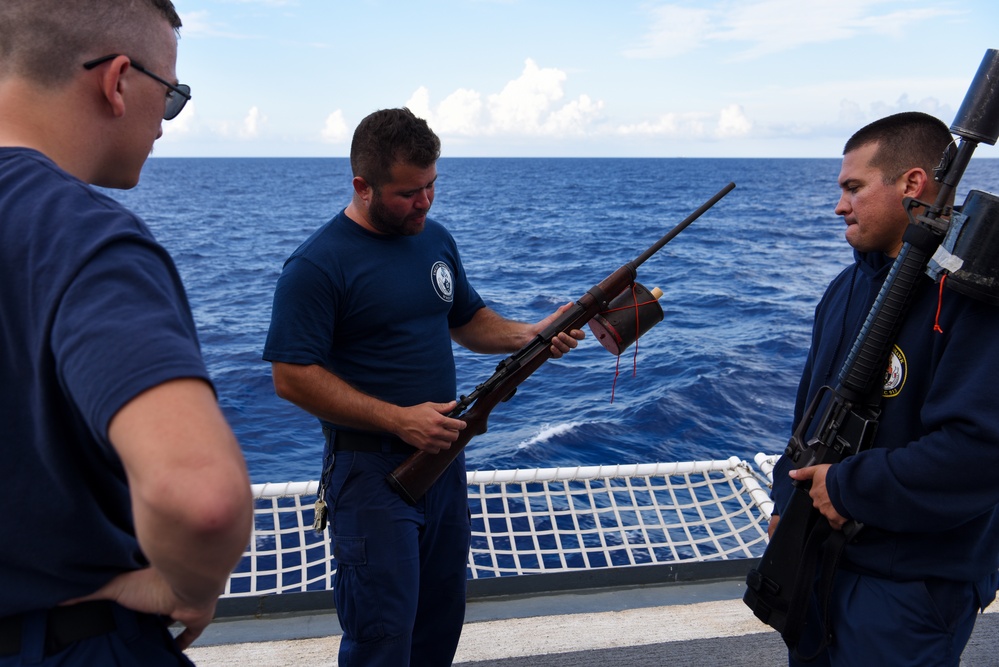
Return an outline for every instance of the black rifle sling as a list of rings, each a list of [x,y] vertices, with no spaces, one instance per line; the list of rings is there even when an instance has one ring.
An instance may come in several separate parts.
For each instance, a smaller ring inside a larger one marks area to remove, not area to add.
[[[828,522],[820,518],[814,525],[802,553],[801,567],[798,571],[788,610],[787,621],[781,635],[797,661],[811,662],[833,642],[830,608],[832,590],[841,555],[848,540],[844,531],[832,529]],[[819,614],[819,643],[810,655],[804,656],[799,651],[803,628],[807,617],[807,604],[814,590]],[[815,573],[821,560],[820,578],[816,582]]]
[[[781,636],[788,648],[798,655],[798,646],[801,639],[807,616],[807,607],[815,586],[815,574],[821,558],[822,546],[831,531],[829,523],[820,519],[814,523],[800,555],[800,560],[788,604],[787,617]],[[814,658],[825,646],[824,640],[815,655],[804,659],[807,661]]]

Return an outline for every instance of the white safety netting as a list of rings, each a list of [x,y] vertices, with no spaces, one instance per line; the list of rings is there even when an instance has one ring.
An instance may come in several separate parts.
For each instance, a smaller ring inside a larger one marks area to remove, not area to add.
[[[766,524],[770,517],[767,474],[734,457],[724,461],[714,461],[469,472],[467,481],[473,531],[467,576],[472,579],[547,572],[651,564],[751,558],[761,555],[766,545]],[[312,528],[318,481],[297,483],[254,485],[255,525],[251,543],[227,584],[226,598],[330,589],[336,568],[327,534],[319,535]],[[773,457],[761,461],[772,466]]]

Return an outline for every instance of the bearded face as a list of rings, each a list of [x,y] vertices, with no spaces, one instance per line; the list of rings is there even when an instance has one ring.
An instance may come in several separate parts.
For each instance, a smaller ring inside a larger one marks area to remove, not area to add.
[[[435,164],[425,169],[405,164],[395,164],[391,170],[392,180],[384,185],[374,188],[367,211],[369,224],[378,232],[394,235],[416,235],[423,231],[427,215],[432,205],[435,193],[434,188],[437,175]]]

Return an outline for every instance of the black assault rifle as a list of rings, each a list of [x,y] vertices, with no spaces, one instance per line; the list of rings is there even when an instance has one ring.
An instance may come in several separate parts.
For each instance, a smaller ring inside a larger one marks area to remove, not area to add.
[[[796,428],[784,453],[796,468],[838,462],[871,446],[877,429],[886,370],[893,345],[928,264],[950,227],[951,199],[979,141],[994,145],[999,134],[999,50],[988,50],[950,130],[963,139],[956,151],[953,144],[946,150],[934,176],[942,184],[933,205],[910,199],[904,201],[910,220],[901,249],[840,372],[836,389],[823,386],[807,409]],[[796,482],[789,504],[781,509],[779,522],[758,567],[749,572],[744,600],[758,618],[779,631],[788,647],[797,654],[808,603],[816,584],[817,569],[821,563],[819,604],[825,626],[820,651],[830,640],[826,600],[843,546],[857,536],[864,526],[853,520],[836,532],[813,506],[809,494],[810,484]],[[925,212],[914,216],[914,209],[921,206]]]
[[[499,403],[510,399],[520,384],[552,356],[550,348],[553,340],[560,333],[579,329],[600,313],[606,311],[610,302],[635,282],[638,267],[735,187],[735,183],[729,183],[688,217],[681,222],[635,260],[624,265],[587,292],[548,327],[520,350],[499,363],[495,372],[487,381],[477,386],[470,395],[461,397],[457,405],[447,416],[464,420],[467,425],[449,449],[433,454],[420,450],[411,455],[388,476],[389,484],[411,505],[419,500],[475,435],[486,432],[489,413]]]

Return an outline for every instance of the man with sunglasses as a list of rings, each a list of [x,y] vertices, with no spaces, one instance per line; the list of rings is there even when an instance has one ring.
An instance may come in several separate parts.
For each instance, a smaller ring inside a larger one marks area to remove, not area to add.
[[[211,621],[217,598],[248,541],[252,515],[248,476],[240,449],[220,410],[199,349],[193,318],[175,265],[139,217],[89,186],[133,188],[165,120],[176,116],[190,97],[190,88],[175,82],[178,18],[170,0],[4,0],[0,5],[0,454],[0,536],[0,665],[191,665],[182,652]],[[168,627],[172,620],[183,626],[175,640]]]
[[[173,84],[140,65],[136,60],[130,58],[130,64],[132,68],[152,78],[167,87],[167,101],[162,120],[173,120],[181,111],[191,98],[190,87],[184,84]],[[111,62],[123,56],[119,54],[110,54],[84,63],[84,69],[91,70],[105,63]]]

